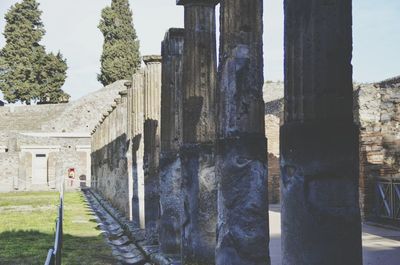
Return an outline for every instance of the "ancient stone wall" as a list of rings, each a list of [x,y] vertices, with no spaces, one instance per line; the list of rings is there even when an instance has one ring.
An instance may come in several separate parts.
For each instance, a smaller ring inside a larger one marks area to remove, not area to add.
[[[400,123],[400,79],[399,77],[373,84],[363,84],[355,86],[355,120],[360,126],[360,203],[363,215],[365,219],[376,219],[380,212],[377,200],[379,196],[376,184],[377,180],[384,180],[388,181],[400,179],[400,137],[398,130]]]
[[[265,126],[266,136],[268,140],[268,189],[269,203],[274,204],[279,203],[280,199],[280,178],[279,155],[279,139],[280,123],[280,119],[276,116],[269,114],[265,114]]]
[[[10,152],[5,153],[0,151],[0,169],[1,167],[0,174],[0,192],[6,192],[13,191],[15,188],[15,180],[17,179],[18,175],[19,153],[15,152],[10,153]]]
[[[354,120],[360,127],[360,204],[362,211],[363,217],[368,218],[376,216],[377,212],[376,197],[377,199],[376,180],[379,177],[386,177],[397,178],[399,174],[400,161],[399,160],[399,137],[395,130],[399,125],[399,78],[394,78],[374,84],[354,84]],[[268,157],[269,179],[268,177],[269,199],[270,203],[274,203],[279,202],[279,192],[280,194],[279,181],[280,172],[279,165],[279,124],[282,124],[284,103],[283,98],[283,82],[266,82],[264,86],[264,90],[266,133],[268,140]]]
[[[0,131],[41,131],[41,126],[60,115],[69,104],[55,104],[45,105],[11,106],[5,106],[0,109]]]
[[[150,228],[156,232],[156,224],[158,216],[158,204],[159,188],[158,168],[160,144],[161,75],[161,56],[144,56],[146,67],[133,75],[133,80],[123,82],[127,89],[119,92],[120,96],[102,115],[101,119],[92,131],[92,152],[91,156],[92,164],[92,186],[96,189],[117,208],[143,228]]]
[[[127,156],[128,145],[127,130],[127,101],[126,92],[123,91],[120,98],[115,99],[115,101],[103,115],[103,118],[92,135],[92,155],[91,153],[94,187],[118,209],[129,217],[129,202],[128,179]]]
[[[265,105],[265,130],[268,141],[268,195],[269,203],[272,204],[279,203],[280,199],[280,177],[279,154],[279,139],[280,125],[282,125],[283,119],[283,111],[284,103],[283,105],[284,82],[274,82],[268,81],[264,83],[263,94]]]
[[[63,112],[54,119],[42,125],[42,129],[47,131],[70,132],[84,132],[89,134],[93,129],[101,117],[102,113],[113,103],[114,99],[118,97],[119,92],[125,89],[124,84],[126,80],[120,80],[101,89],[91,93],[75,101],[69,103],[64,107]]]
[[[94,127],[102,113],[113,101],[124,87],[124,81],[119,81],[75,101],[65,104],[34,105],[24,106],[14,106],[10,105],[0,108],[0,152],[4,152],[2,162],[8,164],[7,169],[0,174],[0,181],[7,182],[14,177],[12,189],[10,185],[4,185],[1,190],[5,192],[15,190],[44,190],[55,189],[60,179],[66,177],[69,169],[75,169],[75,182],[73,188],[79,187],[79,179],[86,179],[86,184],[90,183],[90,132]],[[40,157],[44,157],[41,166],[37,168]],[[10,165],[18,170],[9,170]],[[36,174],[41,180],[35,179]]]

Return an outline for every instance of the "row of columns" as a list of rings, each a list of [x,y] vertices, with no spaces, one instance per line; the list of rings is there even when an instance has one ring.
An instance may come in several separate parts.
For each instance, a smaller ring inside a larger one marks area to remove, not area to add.
[[[129,179],[124,176],[127,172],[126,157],[127,153],[126,142],[128,138],[127,133],[128,124],[127,123],[128,93],[127,89],[119,92],[119,97],[115,99],[111,106],[103,113],[99,122],[92,133],[91,146],[91,164],[93,175],[91,182],[92,187],[102,191],[104,196],[108,199],[114,198],[115,194],[115,189],[109,189],[108,186],[127,186]],[[130,208],[128,202],[129,198],[128,189],[118,191],[118,198],[113,204],[124,213],[128,215]]]
[[[176,1],[184,6],[185,18],[185,31],[174,29],[168,31],[163,43],[163,73],[161,127],[162,155],[160,171],[161,184],[161,211],[160,242],[161,250],[168,255],[181,254],[182,264],[269,264],[268,240],[268,212],[266,182],[266,142],[264,128],[264,105],[262,99],[263,76],[262,45],[262,3],[254,1],[250,4],[246,1],[229,1],[221,3],[221,34],[220,71],[217,79],[215,7],[218,1],[201,1]],[[230,17],[239,17],[241,11],[245,11],[243,19],[233,23]],[[244,35],[241,29],[247,25],[249,30]],[[181,77],[174,75],[179,69],[183,70]],[[182,77],[182,88],[179,84]],[[183,42],[183,58],[181,47]]]
[[[232,264],[269,264],[268,241],[268,214],[266,183],[266,142],[264,131],[264,105],[262,99],[263,74],[262,33],[263,1],[221,0],[221,19],[220,62],[217,86],[215,82],[215,6],[219,1],[177,0],[185,9],[185,29],[183,67],[183,137],[180,155],[182,175],[183,212],[182,223],[182,260],[184,264]],[[351,1],[324,2],[285,0],[285,122],[281,131],[282,211],[283,264],[362,264],[361,251],[361,227],[358,203],[357,129],[352,122],[352,14]],[[216,257],[214,258],[214,243],[216,243]],[[218,196],[214,195],[218,183]]]
[[[185,7],[185,29],[169,29],[162,44],[163,63],[157,56],[144,58],[147,70],[135,74],[132,80],[129,105],[132,148],[132,219],[152,233],[158,231],[161,250],[164,254],[182,258],[182,264],[253,265],[270,265],[267,184],[267,143],[264,124],[263,79],[263,0],[177,0],[177,4]],[[281,129],[282,213],[282,241],[283,265],[342,264],[361,264],[361,229],[358,202],[357,130],[352,121],[352,36],[351,1],[339,1],[285,0],[285,122]],[[215,8],[220,1],[221,23],[219,70],[217,74]]]
[[[129,93],[130,108],[128,108],[130,129],[130,144],[132,161],[128,169],[131,173],[129,175],[131,184],[129,187],[130,192],[131,214],[131,220],[135,221],[141,228],[145,228],[147,233],[148,237],[153,238],[157,232],[157,225],[159,214],[159,180],[158,175],[160,148],[161,88],[161,56],[157,55],[151,55],[142,57],[146,67],[133,75],[132,81],[127,83]]]

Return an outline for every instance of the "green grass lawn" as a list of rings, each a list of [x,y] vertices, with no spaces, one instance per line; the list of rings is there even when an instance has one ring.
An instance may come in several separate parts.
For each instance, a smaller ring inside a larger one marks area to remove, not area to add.
[[[54,243],[55,221],[57,217],[57,205],[59,201],[58,193],[52,192],[35,192],[30,193],[10,193],[0,194],[0,265],[29,265],[44,264],[48,250]],[[82,194],[78,192],[65,193],[64,212],[64,234],[63,257],[63,264],[68,265],[100,265],[117,264],[111,254],[111,250],[106,244],[97,227],[94,217],[90,212]]]

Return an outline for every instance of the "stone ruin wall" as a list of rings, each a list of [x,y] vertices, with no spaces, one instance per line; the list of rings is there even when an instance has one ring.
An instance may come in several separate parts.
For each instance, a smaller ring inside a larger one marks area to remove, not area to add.
[[[125,89],[124,84],[126,80],[119,80],[101,89],[91,93],[75,101],[68,103],[64,108],[62,113],[46,123],[42,125],[42,130],[52,132],[52,131],[59,132],[75,132],[86,133],[89,135],[106,109],[114,102],[114,99],[119,97],[119,92]]]
[[[359,85],[355,87],[355,117],[356,121],[360,126],[360,204],[364,218],[369,219],[373,218],[378,214],[376,198],[377,198],[375,182],[378,178],[395,179],[400,179],[400,136],[399,132],[400,120],[400,76],[374,84]]]
[[[65,172],[71,167],[75,167],[76,176],[83,179],[90,178],[90,173],[87,169],[90,162],[87,158],[88,151],[79,150],[80,147],[86,147],[90,144],[90,140],[87,136],[86,138],[72,139],[59,137],[53,138],[34,137],[22,134],[17,134],[12,139],[15,145],[16,149],[9,149],[10,145],[1,147],[2,150],[7,149],[7,152],[3,151],[0,152],[0,166],[2,170],[0,173],[0,192],[45,190],[50,189],[55,189],[59,182],[60,176],[65,176]],[[51,149],[38,151],[40,153],[46,153],[48,158],[47,165],[47,179],[48,183],[44,183],[37,185],[32,185],[32,158],[34,154],[29,146],[51,146],[55,148]]]
[[[158,199],[151,196],[158,196],[158,166],[160,143],[160,135],[161,77],[161,56],[144,56],[145,67],[133,75],[133,82],[123,82],[126,86],[125,90],[120,92],[120,97],[116,99],[114,103],[110,105],[108,110],[103,113],[101,118],[92,131],[92,152],[91,156],[92,164],[92,187],[96,190],[127,217],[132,216],[132,210],[136,216],[144,212],[146,206],[146,215],[154,211],[153,215],[158,215]],[[147,197],[148,204],[140,206],[138,196]],[[138,187],[146,185],[146,193]],[[151,220],[151,216],[145,216],[147,220]],[[137,220],[138,226],[141,220]],[[141,221],[145,220],[143,215]]]
[[[275,204],[280,202],[280,184],[279,147],[279,137],[280,128],[283,112],[283,92],[284,82],[275,82],[267,81],[264,85],[265,118],[265,129],[268,142],[268,190],[269,204]]]
[[[400,178],[400,136],[398,132],[400,125],[400,77],[396,77],[388,80],[373,84],[354,84],[354,122],[360,126],[360,204],[364,218],[368,218],[372,216],[376,215],[376,179],[380,177],[385,177]],[[283,102],[283,83],[279,82],[266,82],[264,89],[266,132],[268,140],[268,163],[269,175],[268,179],[269,189],[269,199],[270,203],[278,203],[280,191],[279,144],[279,125],[282,125],[284,100]]]
[[[0,166],[1,170],[0,175],[0,192],[8,192],[14,190],[14,180],[15,172],[18,172],[18,167],[19,157],[18,153],[11,153],[11,154],[0,152]]]
[[[91,156],[92,162],[92,185],[108,200],[118,209],[125,214],[129,214],[128,179],[127,156],[127,147],[129,144],[127,134],[127,99],[123,91],[121,97],[116,99],[106,112],[104,112],[99,124],[96,126],[96,130],[92,135],[92,152]]]
[[[15,132],[40,131],[43,129],[41,127],[63,113],[64,109],[70,104],[68,103],[66,104],[33,105],[11,106],[5,106],[0,108],[0,132]],[[0,141],[7,140],[5,139],[0,139]]]
[[[32,190],[49,190],[56,188],[56,179],[67,175],[68,168],[75,168],[76,178],[89,182],[91,176],[90,169],[90,132],[93,128],[104,111],[118,95],[119,91],[125,89],[123,81],[119,81],[75,101],[64,104],[34,105],[13,106],[9,105],[0,107],[0,168],[0,192]],[[48,158],[47,163],[47,183],[42,185],[32,185],[32,157],[36,152],[45,153]],[[34,147],[43,147],[43,150],[33,150]],[[74,187],[80,186],[76,181]]]

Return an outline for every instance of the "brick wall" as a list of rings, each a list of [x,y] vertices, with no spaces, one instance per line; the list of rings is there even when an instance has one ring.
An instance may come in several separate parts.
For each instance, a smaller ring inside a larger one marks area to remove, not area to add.
[[[273,115],[267,114],[269,115],[265,115],[266,136],[268,140],[268,187],[269,203],[273,204],[280,202],[280,177],[279,154],[279,141],[280,119]]]
[[[360,205],[362,210],[362,214],[365,219],[374,219],[378,214],[376,182],[378,178],[392,179],[393,178],[400,178],[400,135],[399,131],[400,123],[400,77],[375,84],[357,85],[355,92],[355,120],[360,126]]]

